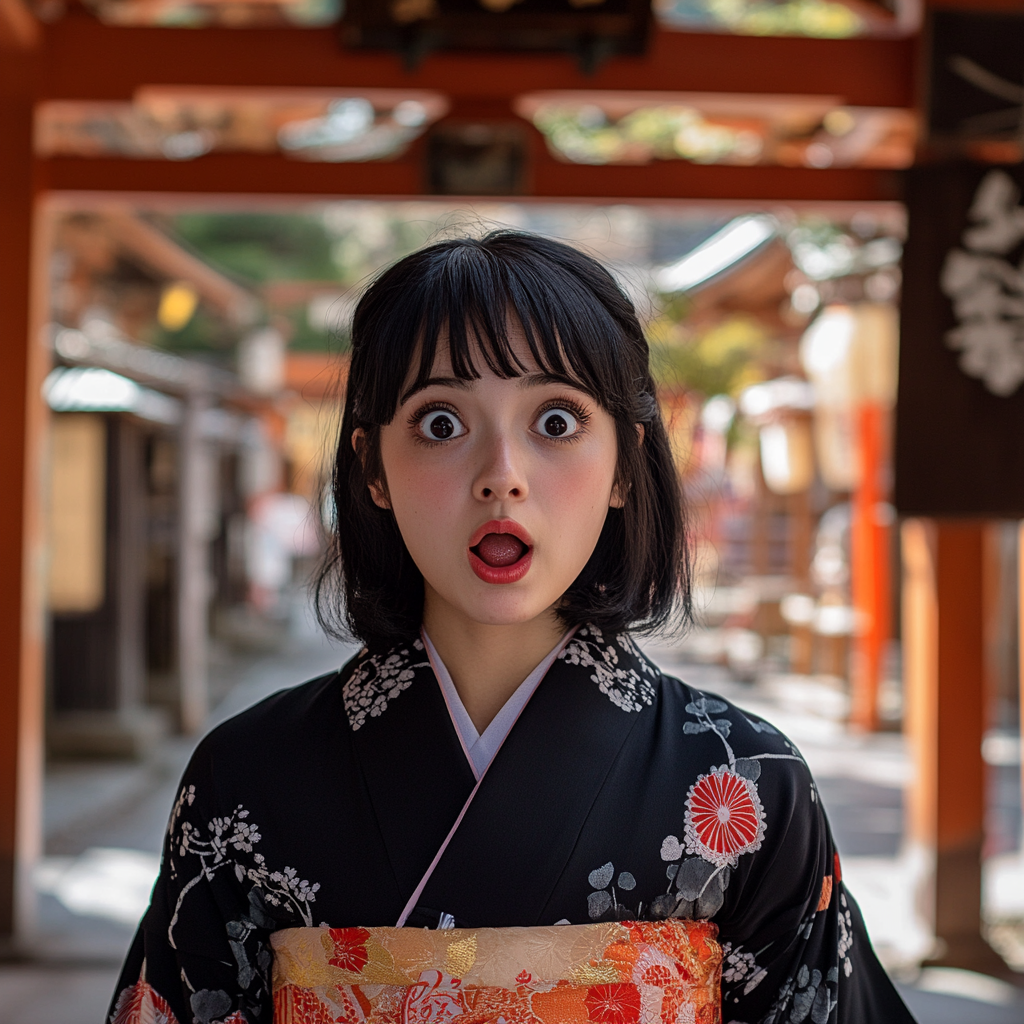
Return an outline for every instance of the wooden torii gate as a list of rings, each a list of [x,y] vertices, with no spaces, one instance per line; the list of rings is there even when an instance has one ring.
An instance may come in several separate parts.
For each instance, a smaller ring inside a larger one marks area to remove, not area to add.
[[[33,110],[43,100],[129,101],[140,86],[277,87],[433,89],[449,98],[450,117],[509,120],[515,97],[534,90],[650,90],[837,97],[843,105],[908,108],[915,105],[916,39],[880,38],[825,40],[656,32],[645,57],[614,57],[586,78],[568,56],[452,53],[429,56],[415,71],[406,70],[397,55],[342,50],[335,29],[130,28],[105,26],[76,6],[57,22],[42,25],[22,0],[0,0],[0,402],[0,812],[0,951],[30,937],[32,912],[28,872],[40,853],[44,707],[43,644],[42,448],[46,417],[39,390],[50,360],[42,339],[48,243],[40,207],[48,196],[114,194],[153,201],[160,195],[279,197],[411,197],[424,195],[421,142],[395,161],[333,164],[292,161],[281,155],[217,153],[186,163],[140,159],[37,157],[33,151]],[[529,197],[611,200],[729,200],[761,205],[780,202],[849,203],[899,199],[899,175],[873,169],[698,165],[673,160],[640,167],[572,165],[551,158],[539,134],[530,129]],[[921,842],[941,842],[943,816],[964,794],[946,789],[934,768],[917,792]],[[935,672],[919,672],[918,702],[930,708],[927,764],[942,763],[947,732],[933,719],[957,712],[939,705]],[[960,801],[958,827],[980,835],[984,800],[972,789],[967,810]],[[980,748],[948,748],[980,779]],[[977,936],[980,904],[974,875],[966,918]],[[957,597],[933,582],[929,597],[939,604]],[[927,656],[942,660],[945,650],[934,637],[926,642]],[[982,674],[977,663],[972,684],[980,690]],[[981,654],[968,642],[968,657]]]

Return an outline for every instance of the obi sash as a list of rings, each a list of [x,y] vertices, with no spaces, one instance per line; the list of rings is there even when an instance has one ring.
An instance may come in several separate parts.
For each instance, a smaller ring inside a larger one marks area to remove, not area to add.
[[[274,1024],[423,1024],[458,1019],[461,1024],[720,1024],[721,950],[713,923],[674,919],[654,922],[617,922],[581,925],[433,930],[418,928],[291,928],[272,933]]]

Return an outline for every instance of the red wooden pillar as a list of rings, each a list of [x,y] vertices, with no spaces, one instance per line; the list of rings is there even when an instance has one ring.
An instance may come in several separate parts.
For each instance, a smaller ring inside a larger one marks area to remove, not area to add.
[[[983,522],[909,518],[902,526],[903,582],[903,631],[906,705],[905,722],[915,761],[916,778],[909,794],[909,830],[912,841],[926,852],[930,869],[923,880],[922,905],[931,920],[936,938],[933,963],[998,974],[1008,970],[999,956],[988,946],[981,933],[981,876],[985,802],[985,773],[981,750],[985,718],[983,575]]]
[[[880,508],[884,498],[881,479],[885,458],[885,439],[887,411],[879,402],[864,402],[857,412],[858,447],[861,463],[860,481],[853,496],[851,533],[852,599],[859,618],[853,652],[850,722],[857,728],[871,732],[878,728],[878,694],[881,678],[885,646],[890,634],[888,526],[880,517]]]
[[[45,417],[40,391],[46,354],[36,340],[43,322],[30,297],[41,298],[41,267],[33,264],[33,214],[37,192],[32,153],[32,123],[36,52],[32,48],[33,20],[12,18],[13,0],[0,4],[0,311],[0,555],[0,757],[0,950],[13,944],[16,933],[24,935],[31,926],[32,902],[28,875],[40,846],[43,742],[43,695],[42,592],[44,562],[40,542],[41,461],[39,448]]]

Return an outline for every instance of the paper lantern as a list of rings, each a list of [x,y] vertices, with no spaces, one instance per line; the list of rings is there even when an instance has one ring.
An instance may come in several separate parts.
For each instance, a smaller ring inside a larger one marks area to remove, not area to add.
[[[855,490],[860,477],[857,441],[857,410],[869,404],[889,410],[895,402],[897,386],[898,344],[898,315],[895,307],[887,303],[865,303],[854,305],[832,305],[823,310],[806,331],[800,345],[801,363],[813,386],[815,403],[814,442],[822,479],[831,490],[841,491]]]
[[[801,493],[810,487],[814,478],[814,454],[809,421],[805,417],[785,419],[763,426],[760,431],[760,447],[762,471],[767,486],[773,493],[784,495]]]

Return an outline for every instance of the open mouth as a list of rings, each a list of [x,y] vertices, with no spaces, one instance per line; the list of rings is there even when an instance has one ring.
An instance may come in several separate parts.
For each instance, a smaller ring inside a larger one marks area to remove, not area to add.
[[[513,565],[523,557],[530,548],[517,537],[508,533],[487,533],[476,546],[470,549],[485,565],[494,568],[505,568]]]
[[[519,524],[511,519],[494,519],[480,526],[470,539],[469,558],[471,569],[483,581],[490,584],[507,584],[519,582],[529,571],[532,563],[533,547],[529,533]]]

